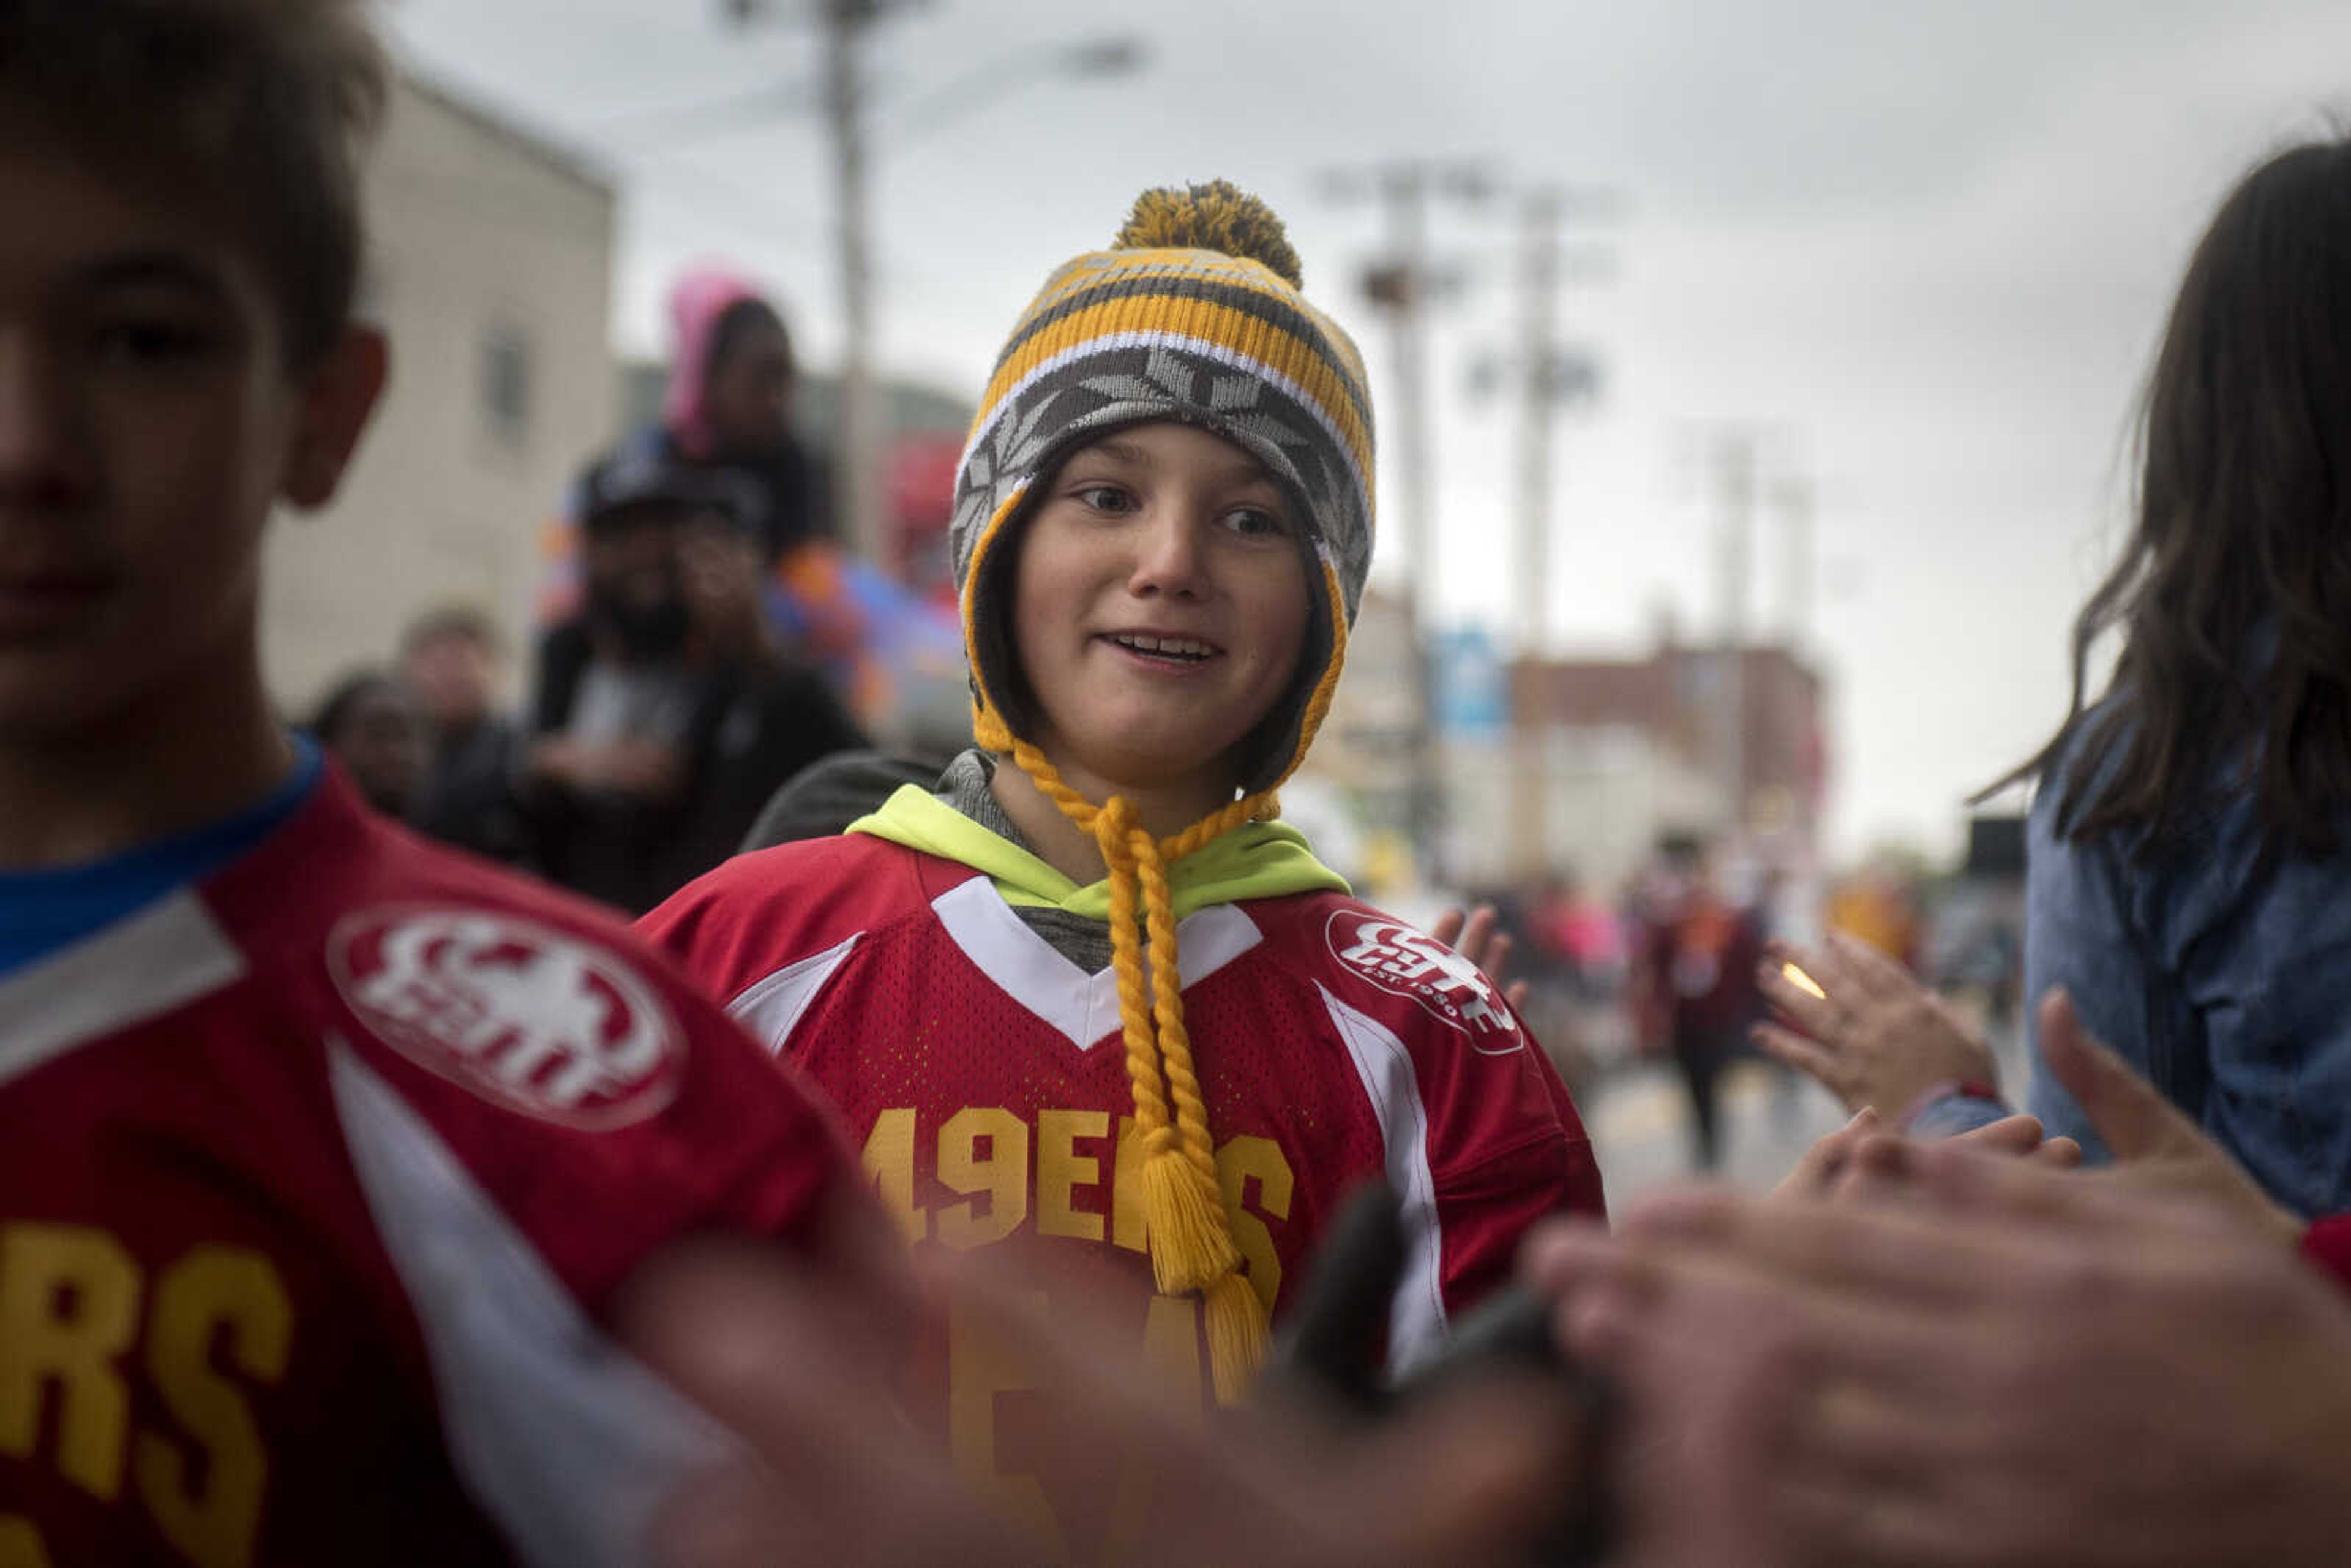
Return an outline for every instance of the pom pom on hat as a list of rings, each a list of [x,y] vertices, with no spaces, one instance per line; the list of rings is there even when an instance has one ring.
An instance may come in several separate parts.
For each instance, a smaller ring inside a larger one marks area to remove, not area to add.
[[[1264,202],[1222,179],[1179,189],[1162,187],[1143,193],[1113,242],[1113,249],[1203,249],[1259,261],[1294,288],[1302,287],[1301,266],[1281,220]]]

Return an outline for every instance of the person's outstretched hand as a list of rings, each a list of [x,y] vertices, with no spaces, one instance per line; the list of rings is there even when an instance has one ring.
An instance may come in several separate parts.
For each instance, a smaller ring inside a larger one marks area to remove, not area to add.
[[[1499,914],[1492,904],[1480,904],[1465,917],[1460,909],[1447,909],[1436,921],[1430,933],[1433,938],[1465,957],[1495,984],[1502,987],[1505,998],[1513,1010],[1522,1009],[1529,994],[1529,983],[1523,979],[1503,985],[1503,974],[1515,944],[1513,937],[1499,929]]]
[[[1996,1073],[1991,1051],[1945,1002],[1890,958],[1842,932],[1832,931],[1816,950],[1777,942],[1769,945],[1757,980],[1765,998],[1794,1028],[1771,1021],[1755,1025],[1753,1040],[1767,1054],[1813,1077],[1853,1112],[1872,1108],[1889,1126],[1931,1088],[1947,1081],[1991,1084]],[[1817,989],[1808,989],[1786,972],[1790,964],[1812,978]]]
[[[1842,1201],[1898,1194],[1907,1175],[1909,1141],[1889,1131],[1886,1121],[1865,1106],[1844,1125],[1818,1139],[1772,1190],[1773,1198]],[[2072,1137],[2046,1137],[2039,1119],[2021,1113],[1953,1136],[1950,1141],[1982,1154],[2030,1158],[2053,1169],[2073,1169],[2082,1164],[2083,1149]]]
[[[2052,991],[2039,1006],[2039,1036],[2042,1056],[2049,1071],[2073,1096],[2115,1162],[2090,1174],[2095,1181],[2200,1197],[2238,1217],[2250,1231],[2294,1246],[2303,1235],[2304,1222],[2271,1198],[2248,1172],[2116,1054],[2088,1033],[2065,991]]]

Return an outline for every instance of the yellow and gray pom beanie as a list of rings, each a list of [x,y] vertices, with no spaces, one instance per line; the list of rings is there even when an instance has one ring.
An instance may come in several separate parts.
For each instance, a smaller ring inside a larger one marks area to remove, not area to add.
[[[995,367],[961,463],[950,535],[970,664],[977,744],[1011,758],[1101,847],[1109,873],[1113,958],[1143,1166],[1147,1243],[1159,1291],[1204,1296],[1212,1366],[1220,1399],[1238,1398],[1264,1352],[1268,1305],[1243,1275],[1223,1188],[1184,1019],[1168,865],[1242,823],[1279,814],[1274,789],[1298,768],[1328,709],[1369,567],[1374,542],[1373,421],[1366,376],[1353,342],[1300,294],[1300,267],[1279,219],[1258,199],[1218,183],[1144,193],[1111,249],[1080,256],[1055,271],[1019,320]],[[1158,420],[1188,423],[1249,451],[1301,507],[1312,619],[1292,687],[1244,745],[1241,788],[1233,802],[1170,839],[1154,839],[1123,798],[1085,801],[1027,738],[1036,718],[1011,637],[1012,571],[1030,495],[1072,451],[1119,428]]]

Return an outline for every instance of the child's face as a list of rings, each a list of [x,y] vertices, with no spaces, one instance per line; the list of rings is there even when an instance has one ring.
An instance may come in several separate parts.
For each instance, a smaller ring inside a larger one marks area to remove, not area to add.
[[[381,341],[360,333],[299,376],[286,367],[277,304],[227,216],[173,185],[167,172],[97,167],[15,116],[0,114],[0,738],[69,734],[120,718],[251,658],[260,530],[276,497],[315,506],[329,497],[382,379]]]
[[[493,703],[496,661],[489,646],[470,632],[453,629],[440,632],[410,645],[402,662],[402,681],[419,696],[431,723],[454,727],[470,725],[486,716]]]
[[[1210,783],[1228,789],[1238,777],[1233,751],[1290,688],[1310,620],[1301,519],[1289,497],[1244,450],[1190,426],[1162,422],[1123,429],[1070,456],[1048,482],[1019,549],[1014,607],[1016,648],[1047,732],[1033,737],[1059,763],[1073,762],[1112,784],[1144,788]]]
[[[365,690],[350,703],[333,735],[320,737],[323,746],[343,762],[364,797],[380,810],[396,816],[405,814],[423,791],[431,768],[430,738],[423,715],[416,701],[397,685],[387,680]]]
[[[783,442],[789,434],[788,420],[792,385],[792,364],[789,340],[771,321],[759,320],[744,328],[721,359],[711,367],[706,413],[722,450],[748,455],[763,454]]]

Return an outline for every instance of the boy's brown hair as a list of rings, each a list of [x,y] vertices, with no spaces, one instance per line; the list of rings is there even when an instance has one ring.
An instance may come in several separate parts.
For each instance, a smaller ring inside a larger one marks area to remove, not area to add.
[[[0,108],[23,114],[109,164],[157,170],[232,205],[277,298],[288,362],[304,369],[324,356],[340,338],[355,308],[364,246],[359,170],[361,151],[380,122],[388,92],[388,68],[362,0],[0,0]]]

